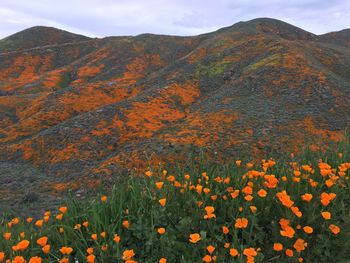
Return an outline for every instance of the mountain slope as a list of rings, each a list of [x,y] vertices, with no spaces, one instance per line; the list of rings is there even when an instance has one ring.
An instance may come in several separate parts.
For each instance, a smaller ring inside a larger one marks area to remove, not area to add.
[[[41,187],[49,193],[70,188],[79,188],[79,182],[94,185],[102,180],[121,173],[127,168],[143,168],[147,154],[154,153],[154,162],[164,159],[183,158],[189,149],[205,148],[209,152],[224,156],[244,151],[258,154],[296,151],[295,146],[310,141],[328,141],[341,139],[350,122],[350,49],[342,33],[337,34],[318,36],[278,20],[264,18],[236,24],[211,33],[192,37],[164,36],[145,34],[134,37],[112,37],[101,39],[84,39],[50,42],[31,50],[0,54],[0,130],[1,160],[8,165],[30,166],[45,177]],[[12,177],[7,173],[0,176]]]

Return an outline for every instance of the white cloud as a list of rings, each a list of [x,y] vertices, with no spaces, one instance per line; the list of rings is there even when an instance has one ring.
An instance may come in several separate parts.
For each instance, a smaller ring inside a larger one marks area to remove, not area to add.
[[[58,1],[52,0],[0,0],[0,38],[32,26],[39,25],[52,26],[74,32],[91,36],[124,35],[134,35],[147,32],[161,34],[186,35],[193,35],[215,30],[225,26],[231,25],[242,20],[247,20],[259,17],[271,17],[283,20],[305,29],[314,33],[322,33],[344,29],[350,25],[350,1],[338,0],[262,0],[258,1],[254,0],[134,0],[62,0]]]

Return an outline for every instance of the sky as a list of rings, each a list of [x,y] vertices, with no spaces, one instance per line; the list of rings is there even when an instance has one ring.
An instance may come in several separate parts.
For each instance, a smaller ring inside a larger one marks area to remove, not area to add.
[[[93,37],[115,36],[122,35],[135,35],[143,33],[148,33],[174,35],[196,35],[213,31],[239,22],[261,17],[269,17],[282,20],[316,34],[320,34],[350,28],[350,0],[58,0],[0,0],[0,39],[29,27],[40,25],[45,26],[50,26]]]

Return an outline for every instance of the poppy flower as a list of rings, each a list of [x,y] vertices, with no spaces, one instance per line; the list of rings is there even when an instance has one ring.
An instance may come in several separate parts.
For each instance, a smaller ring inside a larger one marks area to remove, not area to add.
[[[88,248],[86,249],[88,250],[86,250],[89,255],[94,253],[94,248],[90,247]]]
[[[189,242],[194,243],[196,243],[201,240],[201,238],[200,234],[196,233],[192,233],[194,234],[190,234]]]
[[[163,187],[164,183],[165,182],[156,182],[155,184],[157,189],[161,189]]]
[[[244,218],[237,218],[235,224],[235,228],[242,229],[247,227],[248,225],[248,219]]]
[[[21,256],[16,256],[12,261],[12,263],[25,263],[25,259]]]
[[[0,262],[2,262],[3,261],[5,257],[5,253],[4,252],[0,252]]]
[[[95,261],[95,257],[96,259],[95,255],[91,254],[86,257],[87,263],[94,263]]]
[[[43,247],[47,244],[48,238],[45,236],[42,237],[37,240],[37,244]]]
[[[3,233],[5,234],[3,235],[5,239],[5,240],[9,240],[11,237],[11,233],[9,232],[5,232],[7,233]]]
[[[293,257],[294,253],[293,250],[289,249],[286,249],[285,254],[289,257]]]
[[[305,194],[301,196],[301,198],[303,201],[310,202],[312,200],[313,196],[312,194],[306,193]]]
[[[332,219],[331,218],[331,213],[326,211],[322,212],[321,213],[322,217],[326,220]]]
[[[120,236],[116,234],[115,233],[113,240],[115,243],[119,243],[121,240]]]
[[[283,249],[283,245],[280,243],[274,243],[273,249],[276,251],[281,251]]]
[[[69,255],[73,252],[73,248],[69,247],[62,247],[59,251],[64,255]]]
[[[102,197],[101,195],[101,200],[102,202],[106,202],[108,198],[107,196],[103,195]]]
[[[214,250],[215,252],[215,247],[211,245],[208,245],[210,246],[206,246],[208,247],[206,248],[209,254],[213,254]]]
[[[48,254],[49,253],[51,248],[50,245],[46,245],[43,247],[42,248],[43,253]]]
[[[246,248],[243,250],[243,254],[248,257],[255,257],[257,255],[257,251],[253,248]]]
[[[167,199],[165,198],[163,198],[159,200],[159,203],[163,208],[166,204]]]
[[[128,220],[124,220],[122,223],[123,226],[128,229],[129,227],[129,221]]]
[[[157,231],[160,235],[164,234],[166,232],[165,228],[158,228]]]
[[[266,190],[262,189],[260,189],[257,193],[259,197],[263,198],[266,197],[267,193]]]
[[[161,258],[160,260],[159,258],[159,263],[166,263],[167,262],[166,258]]]
[[[226,236],[229,232],[229,228],[225,226],[222,227],[222,231]]]
[[[15,247],[18,249],[13,251],[15,251],[19,250],[24,251],[29,246],[30,242],[27,240],[24,240],[20,241]]]
[[[63,214],[67,212],[68,208],[65,206],[63,206],[59,208],[59,211]]]
[[[308,234],[309,234],[313,233],[313,228],[309,226],[304,226],[306,227],[303,227],[304,232]]]
[[[329,228],[331,232],[335,235],[339,234],[340,232],[340,228],[337,226],[333,224],[332,224],[328,226],[330,227]]]
[[[43,224],[43,220],[37,220],[35,224],[37,227],[42,227]]]
[[[35,257],[31,257],[29,261],[29,263],[41,263],[42,262],[42,258],[37,256],[33,256]]]
[[[212,262],[212,257],[210,255],[206,255],[202,258],[203,262],[209,263],[207,262]]]
[[[303,251],[307,247],[307,243],[303,240],[304,239],[298,238],[295,242],[293,246],[296,251],[299,252]]]
[[[128,250],[123,251],[122,258],[124,260],[128,260],[132,259],[135,255],[134,250],[132,249]]]
[[[234,257],[239,255],[239,253],[237,249],[233,248],[232,247],[229,251],[230,255]]]
[[[288,226],[285,227],[281,230],[280,231],[281,236],[290,237],[288,238],[293,238],[295,233],[295,231],[292,227]]]

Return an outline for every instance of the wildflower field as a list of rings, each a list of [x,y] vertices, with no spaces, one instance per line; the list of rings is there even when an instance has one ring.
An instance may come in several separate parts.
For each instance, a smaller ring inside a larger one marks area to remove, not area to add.
[[[129,262],[316,262],[350,262],[350,144],[348,140],[338,144],[336,149],[325,152],[315,152],[307,151],[295,156],[281,156],[275,159],[266,159],[259,162],[232,157],[232,162],[224,164],[214,163],[204,158],[194,159],[183,165],[174,165],[170,167],[149,167],[144,174],[138,176],[132,175],[115,185],[111,193],[101,195],[96,199],[85,202],[70,198],[55,211],[49,211],[37,218],[3,218],[0,227],[0,262]]]

